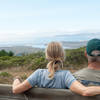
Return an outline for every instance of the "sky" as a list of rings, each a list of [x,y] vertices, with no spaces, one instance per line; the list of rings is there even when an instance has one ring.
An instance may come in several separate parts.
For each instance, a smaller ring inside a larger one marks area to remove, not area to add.
[[[32,38],[44,36],[60,35],[65,34],[72,34],[88,32],[100,32],[100,0],[0,0],[0,42],[7,42],[13,40],[23,40],[27,38]]]

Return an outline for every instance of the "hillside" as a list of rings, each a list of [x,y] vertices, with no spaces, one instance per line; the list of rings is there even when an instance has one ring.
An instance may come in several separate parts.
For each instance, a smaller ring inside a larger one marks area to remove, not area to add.
[[[37,45],[34,46],[34,44],[32,48],[32,46],[18,46],[4,47],[0,47],[0,51],[3,50],[8,51],[6,52],[12,51],[15,55],[19,56],[23,54],[29,54],[39,52],[44,51],[44,48],[48,45],[46,44],[40,44],[42,45],[39,44]],[[61,41],[62,44],[65,49],[76,49],[81,47],[86,46],[87,41],[77,42],[70,42],[66,41],[68,42],[64,41]]]
[[[10,83],[11,85],[13,77],[16,77],[14,76],[19,75],[22,79],[26,79],[33,71],[39,68],[46,68],[46,66],[48,62],[45,58],[45,55],[43,51],[42,52],[38,52],[26,55],[20,56],[1,56],[0,59],[0,83]],[[73,72],[81,68],[83,68],[87,66],[87,60],[85,56],[84,57],[84,52],[85,48],[83,47],[81,48],[75,49],[65,50],[66,54],[66,58],[64,64],[64,69],[65,69],[69,70]]]
[[[42,50],[44,49],[34,48],[30,46],[13,46],[11,47],[0,47],[0,50],[4,50],[8,52],[11,51],[16,55],[27,54],[35,53],[40,51],[44,51]]]
[[[21,66],[28,66],[26,65],[30,66],[34,66],[31,68],[35,69],[36,68],[40,68],[38,67],[44,68],[46,66],[47,60],[45,60],[45,56],[44,51],[39,52],[41,51],[25,55],[19,56],[1,56],[0,59],[0,69],[3,68],[9,67],[13,67],[16,66],[14,67]],[[72,65],[76,66],[76,68],[84,63],[85,63],[87,62],[85,57],[84,55],[85,47],[80,47],[82,48],[74,49],[69,49],[65,50],[66,58],[64,64],[67,68],[68,65],[68,67]]]
[[[86,46],[87,42],[88,41],[76,42],[67,42],[63,41],[61,42],[65,48],[70,49],[76,49],[81,47]]]

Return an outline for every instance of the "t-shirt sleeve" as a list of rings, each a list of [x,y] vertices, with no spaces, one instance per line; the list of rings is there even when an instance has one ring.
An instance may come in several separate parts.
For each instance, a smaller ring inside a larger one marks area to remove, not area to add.
[[[76,81],[76,80],[72,74],[68,71],[65,76],[65,85],[68,87],[66,88],[70,88],[71,84],[75,81]]]
[[[33,88],[36,84],[37,85],[38,80],[39,76],[40,69],[39,71],[39,69],[34,72],[26,79]]]

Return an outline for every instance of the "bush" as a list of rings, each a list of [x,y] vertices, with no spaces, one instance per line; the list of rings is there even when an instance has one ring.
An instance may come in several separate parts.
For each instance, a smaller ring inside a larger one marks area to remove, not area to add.
[[[47,62],[45,59],[45,55],[44,52],[36,52],[38,53],[28,54],[30,55],[18,56],[11,56],[13,57],[9,56],[4,56],[0,57],[0,69],[3,68],[1,69],[5,68],[10,67],[15,67],[24,66],[30,69],[34,69],[34,70],[38,68],[46,68]],[[74,68],[80,66],[84,66],[82,65],[87,64],[87,60],[85,56],[84,55],[85,47],[76,49],[69,50],[65,50],[66,54],[66,58],[64,63],[64,67],[74,66]]]
[[[33,59],[32,63],[31,61],[31,66],[28,68],[34,70],[40,68],[46,68],[47,62],[44,57],[39,57],[41,58],[37,58]]]
[[[66,51],[66,57],[65,62],[67,66],[69,65],[73,66],[71,65],[76,66],[80,66],[86,64],[87,64],[87,58],[86,58],[84,53],[85,49],[86,48],[78,48],[80,49],[67,50]]]
[[[12,62],[8,61],[6,61],[0,60],[0,69],[4,69],[8,67],[8,68],[12,66],[14,64]]]
[[[12,75],[7,72],[1,72],[0,75],[0,77],[10,77]]]

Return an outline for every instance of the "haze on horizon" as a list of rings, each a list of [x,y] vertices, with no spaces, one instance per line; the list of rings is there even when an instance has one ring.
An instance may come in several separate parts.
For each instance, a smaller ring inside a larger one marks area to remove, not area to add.
[[[67,34],[72,34],[91,33],[96,33],[100,34],[100,0],[0,0],[0,42],[19,41],[23,41],[27,39],[27,40],[31,38],[42,37]]]

